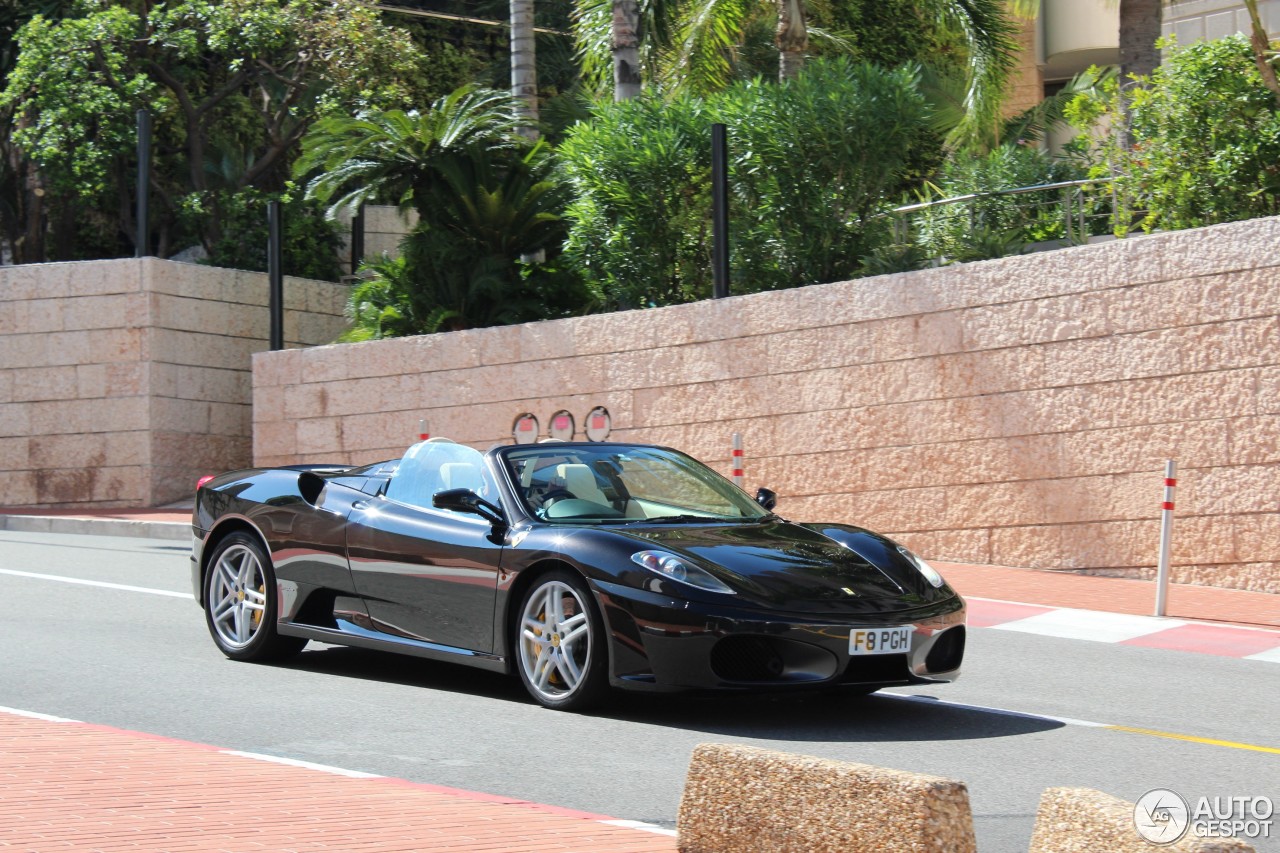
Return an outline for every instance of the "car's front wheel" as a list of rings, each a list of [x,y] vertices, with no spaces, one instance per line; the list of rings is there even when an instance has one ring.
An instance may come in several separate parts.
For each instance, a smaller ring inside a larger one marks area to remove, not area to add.
[[[607,653],[602,623],[593,598],[580,576],[565,570],[555,570],[537,579],[525,594],[518,612],[515,630],[517,671],[530,695],[545,707],[561,710],[582,710],[600,701],[608,690]]]
[[[298,653],[306,643],[306,639],[280,636],[276,631],[277,593],[272,565],[261,544],[247,533],[236,532],[222,540],[211,557],[205,579],[204,598],[207,625],[217,646],[229,658],[242,661],[259,661],[283,658]]]

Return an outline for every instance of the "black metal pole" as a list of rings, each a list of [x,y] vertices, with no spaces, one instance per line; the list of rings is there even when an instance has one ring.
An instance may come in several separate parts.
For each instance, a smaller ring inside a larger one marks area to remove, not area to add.
[[[351,259],[351,274],[356,275],[365,253],[365,208],[362,203],[358,208],[352,220],[351,227],[350,253]]]
[[[284,350],[284,307],[282,262],[281,217],[280,204],[277,199],[268,203],[268,224],[269,228],[268,243],[269,310],[270,316],[270,350]]]
[[[729,296],[729,246],[727,155],[726,125],[717,123],[712,125],[712,181],[713,205],[713,298],[723,298]]]
[[[152,146],[151,119],[148,111],[141,109],[137,111],[137,137],[138,167],[137,180],[135,257],[140,258],[150,255],[149,204],[149,192]]]

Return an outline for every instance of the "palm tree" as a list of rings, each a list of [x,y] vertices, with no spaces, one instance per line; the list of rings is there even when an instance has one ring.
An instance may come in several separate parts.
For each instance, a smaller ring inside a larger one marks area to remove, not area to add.
[[[1122,85],[1134,77],[1148,77],[1160,63],[1160,53],[1155,45],[1161,34],[1161,19],[1164,0],[1119,0],[1119,27],[1120,77]]]
[[[506,92],[467,86],[439,99],[425,112],[392,110],[361,118],[332,117],[318,121],[303,142],[303,153],[294,166],[297,177],[319,171],[307,185],[307,197],[331,203],[327,213],[331,217],[340,211],[354,211],[359,205],[380,200],[394,200],[402,209],[413,207],[422,215],[428,215],[431,195],[444,181],[447,173],[458,161],[471,158],[475,151],[493,151],[512,148],[518,126],[516,99]]]
[[[519,133],[532,140],[538,139],[538,112],[536,58],[536,42],[534,28],[534,0],[510,0],[511,58],[511,74],[512,94],[517,100],[516,108],[520,121]]]
[[[615,100],[623,100],[640,92],[639,71],[662,78],[671,89],[686,88],[703,93],[722,89],[735,77],[733,59],[749,27],[762,16],[777,14],[775,43],[779,52],[779,79],[794,77],[803,66],[810,37],[803,0],[687,0],[678,4],[661,0],[580,0],[575,16],[575,30],[586,76],[600,81],[611,68],[615,85]],[[956,138],[994,122],[1016,50],[1004,0],[921,0],[921,7],[961,33],[969,48],[970,61],[965,99],[966,119]]]
[[[809,42],[806,17],[802,0],[777,0],[778,19],[775,40],[779,53],[779,80],[795,78],[802,69]]]
[[[610,33],[615,101],[627,100],[640,94],[641,86],[640,61],[640,7],[637,0],[614,0],[611,4],[611,22]]]
[[[420,222],[401,244],[404,258],[370,266],[371,281],[353,291],[348,312],[356,326],[347,339],[390,336],[531,320],[580,310],[587,300],[577,279],[537,267],[521,267],[520,259],[561,245],[566,227],[561,214],[567,201],[566,185],[556,180],[555,163],[545,142],[527,143],[518,133],[523,121],[515,115],[519,100],[506,92],[466,87],[440,99],[422,114],[395,110],[359,118],[330,118],[317,123],[305,140],[295,174],[319,173],[308,182],[308,196],[330,204],[329,215],[373,200],[389,200],[417,210]]]

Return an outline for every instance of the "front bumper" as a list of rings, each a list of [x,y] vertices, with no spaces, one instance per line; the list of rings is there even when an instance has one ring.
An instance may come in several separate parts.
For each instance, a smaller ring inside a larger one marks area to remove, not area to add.
[[[681,600],[614,584],[596,582],[611,641],[610,668],[611,683],[622,688],[664,690],[697,689],[777,689],[843,685],[875,687],[953,681],[959,676],[965,643],[965,602],[958,596],[927,607],[883,613],[869,613],[838,619],[808,615],[791,615],[733,609]],[[891,654],[850,655],[850,631],[865,628],[908,626],[912,627],[909,651]]]

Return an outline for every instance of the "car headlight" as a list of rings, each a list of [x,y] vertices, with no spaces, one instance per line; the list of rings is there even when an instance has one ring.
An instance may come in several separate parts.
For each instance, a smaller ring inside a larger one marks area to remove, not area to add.
[[[924,560],[906,548],[899,545],[898,549],[917,569],[934,588],[941,588],[945,582],[941,574]]]
[[[668,552],[648,550],[635,553],[631,556],[632,561],[662,577],[700,589],[719,593],[734,594],[734,590],[706,571]]]

